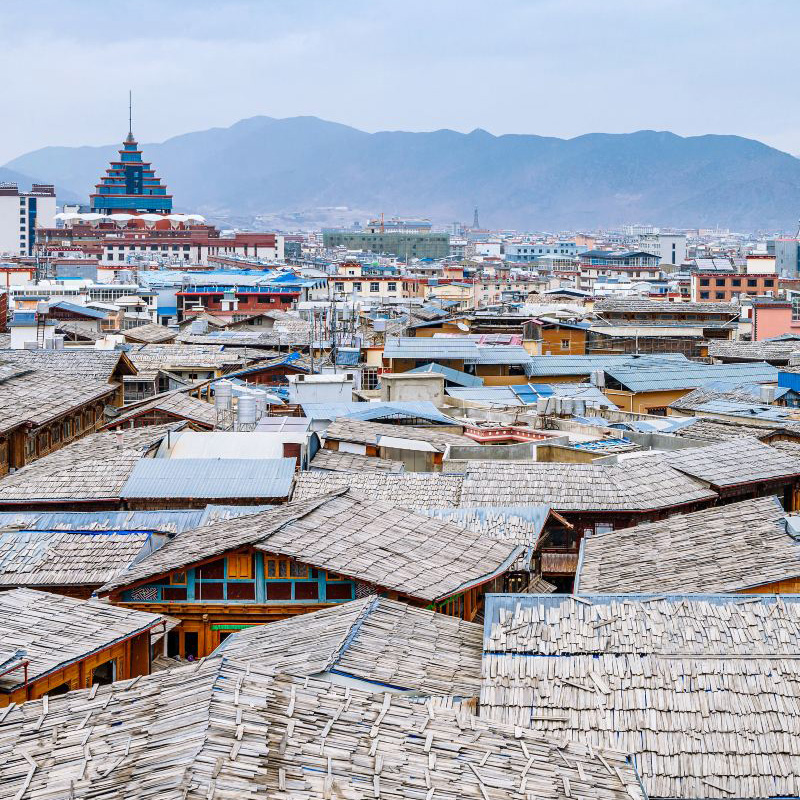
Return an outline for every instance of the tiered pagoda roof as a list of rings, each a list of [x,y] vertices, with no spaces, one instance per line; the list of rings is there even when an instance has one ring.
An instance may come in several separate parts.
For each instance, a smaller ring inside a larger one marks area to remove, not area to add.
[[[156,175],[150,163],[142,161],[142,152],[130,131],[119,152],[119,160],[112,161],[96,187],[96,192],[90,195],[91,210],[96,213],[159,213],[163,214],[172,212],[172,197]]]

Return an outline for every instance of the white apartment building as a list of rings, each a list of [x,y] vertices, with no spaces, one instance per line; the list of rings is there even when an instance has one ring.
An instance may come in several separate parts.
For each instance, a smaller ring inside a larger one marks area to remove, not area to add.
[[[687,252],[687,237],[683,234],[655,233],[650,233],[639,236],[635,249],[639,249],[660,257],[662,265],[677,266],[681,265],[686,258]]]
[[[20,192],[16,183],[0,183],[0,255],[15,256],[28,256],[33,254],[37,227],[55,227],[56,199],[53,185],[34,184],[30,192]]]

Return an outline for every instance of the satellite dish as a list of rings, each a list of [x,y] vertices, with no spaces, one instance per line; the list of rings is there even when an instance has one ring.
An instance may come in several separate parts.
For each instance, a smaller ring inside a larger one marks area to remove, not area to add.
[[[457,322],[456,325],[460,330],[467,332],[469,331],[469,326],[462,322]]]

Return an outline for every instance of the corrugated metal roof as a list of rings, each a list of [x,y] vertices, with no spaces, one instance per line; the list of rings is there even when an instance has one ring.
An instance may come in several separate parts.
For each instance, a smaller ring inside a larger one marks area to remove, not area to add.
[[[464,372],[432,362],[430,363],[407,371],[406,374],[413,373],[437,373],[443,375],[446,381],[456,384],[463,387],[475,387],[482,386],[484,382],[482,378],[468,374]]]
[[[234,498],[246,497],[261,498],[283,498],[289,495],[295,468],[296,460],[291,458],[271,459],[189,459],[142,459],[137,463],[121,491],[120,496],[125,499],[138,498]]]
[[[17,527],[21,529],[41,531],[156,531],[168,533],[176,533],[245,514],[256,513],[268,507],[263,505],[245,506],[209,505],[202,509],[75,512],[56,512],[24,511],[0,512],[0,528]]]
[[[605,369],[606,374],[628,391],[639,392],[697,388],[712,382],[727,381],[732,388],[746,382],[776,383],[778,379],[778,369],[766,363],[716,364],[703,364],[696,361],[678,364],[644,365],[640,364],[612,366]]]
[[[604,370],[613,366],[634,363],[638,365],[657,367],[665,362],[673,363],[677,361],[684,365],[691,362],[682,354],[662,354],[658,356],[617,355],[593,355],[585,356],[581,355],[563,356],[554,355],[532,357],[526,367],[527,376],[544,375],[587,375],[596,370]]]
[[[444,424],[459,424],[456,420],[441,413],[431,401],[395,401],[393,402],[358,402],[302,403],[304,414],[311,419],[332,420],[343,417],[372,421],[381,419],[400,418],[410,419],[417,418]]]

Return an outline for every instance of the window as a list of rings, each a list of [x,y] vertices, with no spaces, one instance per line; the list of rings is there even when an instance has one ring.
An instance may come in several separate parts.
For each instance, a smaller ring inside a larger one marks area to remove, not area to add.
[[[750,287],[756,287],[757,285],[757,280],[755,279],[748,279],[747,282],[747,286]]]
[[[266,579],[286,579],[289,575],[289,563],[287,559],[268,558],[266,561]]]
[[[700,292],[700,298],[703,299],[708,299],[709,297],[709,292],[705,291],[707,292]]]
[[[731,279],[731,283],[733,287],[740,287],[741,285],[741,279],[737,278]]]
[[[774,285],[774,280],[772,279],[766,279],[768,280],[764,280],[764,287],[767,288],[772,288]]]
[[[723,292],[719,292],[719,291],[715,293],[715,298],[718,299],[724,299],[725,297],[725,293]]]
[[[163,587],[161,594],[164,601],[183,601],[187,600],[187,588],[184,586],[178,586],[176,587]]]
[[[562,339],[561,342],[561,349],[564,350],[568,350],[570,347],[570,340],[568,339]]]
[[[387,287],[389,292],[395,292],[397,289],[397,283],[395,282],[388,282],[388,287]]]
[[[699,280],[699,284],[702,286],[709,286],[710,283],[708,278],[703,278]]]
[[[360,292],[362,291],[362,282],[358,281],[360,282],[355,282],[353,283],[353,287],[355,291]]]
[[[380,286],[378,282],[371,282],[370,285],[370,292],[379,292],[380,290]]]
[[[342,282],[336,282],[334,285],[334,290],[339,292],[343,292],[344,290],[344,283]]]
[[[352,585],[348,583],[328,583],[326,586],[326,600],[352,600]]]
[[[725,285],[725,279],[723,278],[717,278],[715,281],[715,285],[719,287],[724,287]]]
[[[294,584],[295,600],[319,600],[318,583],[312,581],[304,582],[301,581]]]
[[[792,297],[792,322],[800,322],[800,296]]]
[[[224,577],[224,559],[219,559],[198,567],[198,576],[201,580],[208,579],[213,579],[222,580]]]
[[[227,585],[227,600],[255,600],[255,584],[252,582],[229,582]]]
[[[92,672],[92,684],[107,685],[113,683],[116,678],[116,660],[112,659],[94,668]]]
[[[266,600],[292,600],[292,583],[288,581],[275,581],[266,583]]]
[[[227,559],[227,571],[229,579],[248,580],[253,579],[253,557],[250,553],[236,554],[229,555]]]

